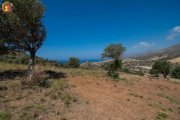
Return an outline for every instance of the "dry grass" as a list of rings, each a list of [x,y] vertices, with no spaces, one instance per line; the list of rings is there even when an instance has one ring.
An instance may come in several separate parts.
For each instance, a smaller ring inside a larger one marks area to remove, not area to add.
[[[113,81],[106,76],[106,71],[96,70],[69,69],[46,66],[46,67],[38,65],[35,67],[36,71],[41,71],[48,70],[65,73],[66,78],[60,79],[49,79],[50,87],[44,88],[37,86],[33,86],[30,88],[25,88],[21,83],[20,79],[8,80],[4,81],[0,81],[0,101],[0,119],[4,117],[8,120],[37,120],[35,119],[44,120],[64,120],[68,119],[73,120],[110,120],[122,120],[127,119],[136,120],[134,119],[141,120],[145,119],[148,120],[163,119],[174,120],[178,120],[180,117],[180,95],[179,97],[180,89],[180,84],[162,78],[156,79],[150,79],[146,76],[142,76],[132,75],[124,73],[120,73],[121,78],[117,81]],[[5,63],[0,63],[0,72],[5,71],[12,69],[16,70],[17,69],[24,70],[28,67],[24,65],[7,64]]]
[[[180,64],[180,57],[170,60],[170,62],[176,64],[176,63]]]

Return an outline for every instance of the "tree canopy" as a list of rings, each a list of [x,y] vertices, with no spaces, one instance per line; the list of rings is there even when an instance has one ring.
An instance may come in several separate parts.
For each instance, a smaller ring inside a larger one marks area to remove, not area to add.
[[[112,44],[108,46],[104,49],[104,53],[102,55],[103,58],[108,58],[119,59],[125,50],[126,50],[125,47],[122,46],[122,44]]]
[[[122,46],[122,44],[111,44],[104,49],[104,53],[102,53],[102,57],[105,58],[110,58],[114,59],[114,61],[108,65],[108,76],[110,76],[114,79],[118,78],[119,77],[119,73],[116,71],[122,67],[122,60],[120,58],[124,51],[125,51],[125,47]]]
[[[164,78],[166,78],[168,74],[169,74],[171,69],[171,65],[170,62],[164,61],[165,60],[160,60],[154,63],[150,72],[152,74],[156,74],[160,73],[163,74]]]
[[[43,24],[42,19],[44,15],[45,10],[44,6],[40,0],[4,0],[1,2],[9,1],[7,2],[13,3],[13,12],[9,13],[3,13],[1,9],[0,14],[0,40],[4,40],[5,44],[17,50],[25,52],[29,52],[30,56],[28,70],[28,81],[31,81],[33,76],[34,64],[36,53],[40,47],[41,47],[46,36],[46,30]]]
[[[11,46],[22,51],[26,51],[30,53],[31,57],[35,57],[35,55],[37,51],[42,45],[46,35],[46,30],[42,22],[42,18],[44,15],[45,8],[43,4],[42,4],[40,0],[7,0],[12,3],[13,3],[13,12],[11,13],[3,13],[1,9],[0,20],[0,37],[1,39],[5,39]],[[4,2],[6,0],[2,1]]]

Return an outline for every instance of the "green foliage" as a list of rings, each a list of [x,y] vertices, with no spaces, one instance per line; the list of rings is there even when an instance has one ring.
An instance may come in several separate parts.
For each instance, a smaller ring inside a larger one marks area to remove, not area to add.
[[[47,78],[38,77],[40,78],[38,78],[36,77],[37,82],[36,83],[37,86],[47,88],[51,85],[50,84]]]
[[[109,70],[108,71],[108,76],[113,77],[111,78],[116,79],[120,76],[119,75],[117,71],[119,69],[121,69],[122,65],[122,60],[120,60],[121,55],[122,55],[125,50],[125,48],[120,44],[112,44],[108,46],[104,49],[104,53],[102,55],[103,58],[110,58],[114,59],[112,63],[108,64],[107,64],[105,69]]]
[[[156,118],[156,120],[165,120],[169,117],[166,113],[160,112],[159,112]]]
[[[0,112],[0,120],[10,120],[10,114],[7,112]]]
[[[159,77],[159,70],[155,69],[151,69],[149,73],[155,77]]]
[[[72,57],[70,58],[69,59],[69,60],[67,64],[68,64],[68,67],[73,68],[78,68],[80,65],[80,60],[78,58]]]
[[[140,76],[144,76],[144,75],[143,71],[138,71],[136,72],[135,73],[135,74]]]
[[[171,72],[171,77],[178,79],[180,79],[180,66],[178,66],[174,68]]]
[[[29,52],[30,56],[30,57],[32,60],[32,67],[34,64],[35,54],[42,45],[46,35],[46,30],[42,22],[42,18],[44,15],[45,8],[43,4],[42,4],[40,0],[9,0],[9,2],[12,2],[14,8],[12,13],[10,14],[1,14],[0,12],[0,39],[3,39],[7,41],[8,45],[17,50],[23,51],[25,52]]]
[[[123,68],[122,67],[121,71],[127,73],[141,76],[145,76],[144,75],[143,71],[130,71],[129,68],[125,68],[127,67]]]
[[[160,73],[163,74],[164,78],[168,77],[167,76],[170,72],[171,66],[170,62],[168,62],[163,60],[161,61],[161,60],[154,63],[150,72],[151,74],[156,75]]]
[[[131,70],[130,72],[129,68],[125,67],[121,69],[122,72],[129,73],[131,74]]]
[[[8,54],[2,55],[1,54],[0,61],[0,62],[9,63],[18,64],[22,64],[27,65],[29,61],[29,55],[25,54],[26,53],[17,52],[13,53],[9,52]],[[39,64],[40,64],[44,66],[53,66],[60,67],[64,65],[62,65],[56,61],[54,60],[43,59],[43,58],[36,56],[35,58],[36,62],[34,63]]]
[[[44,113],[46,109],[45,109],[43,105],[35,105],[31,104],[29,105],[30,104],[26,105],[22,108],[21,112],[22,111],[18,117],[19,117],[18,120],[36,120],[39,116],[40,114]]]
[[[61,99],[68,108],[72,102],[76,102],[78,100],[76,98],[67,93],[63,95],[62,94]]]
[[[104,49],[104,53],[102,55],[103,58],[108,58],[119,59],[121,55],[122,55],[125,50],[125,47],[122,46],[122,44],[112,44],[110,45]]]
[[[116,71],[112,70],[108,70],[108,74],[107,72],[108,76],[109,76],[114,79],[120,78],[119,77],[119,73]]]
[[[64,91],[68,86],[68,84],[64,81],[66,80],[53,80],[53,82],[51,86],[51,89],[49,93],[51,99],[56,100],[54,99],[59,99],[62,95]]]
[[[108,72],[108,76],[109,76],[114,79],[120,78],[119,77],[119,73],[116,71],[119,69],[121,69],[122,65],[122,60],[116,59],[111,63],[107,65],[110,65],[108,66],[107,67]]]

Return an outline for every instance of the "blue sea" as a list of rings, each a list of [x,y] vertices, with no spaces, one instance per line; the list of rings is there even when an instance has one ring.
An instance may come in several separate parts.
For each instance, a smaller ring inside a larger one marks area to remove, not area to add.
[[[106,60],[104,59],[80,59],[80,63],[89,62],[100,62]],[[62,60],[58,61],[61,63],[65,63],[69,60]]]

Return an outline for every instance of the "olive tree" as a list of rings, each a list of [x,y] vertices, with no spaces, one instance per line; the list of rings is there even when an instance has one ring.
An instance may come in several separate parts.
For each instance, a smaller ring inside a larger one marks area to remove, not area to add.
[[[178,66],[174,68],[171,72],[171,77],[178,79],[180,79],[180,66]]]
[[[5,39],[10,45],[11,46],[16,49],[24,52],[28,52],[30,56],[28,70],[28,81],[32,81],[34,66],[36,53],[38,50],[42,45],[46,35],[46,30],[42,22],[42,18],[44,15],[45,8],[41,1],[39,0],[8,0],[9,2],[13,3],[13,12],[11,13],[2,13],[2,9],[1,11],[0,18],[0,39]],[[6,0],[3,0],[3,2],[6,1]]]
[[[171,69],[171,65],[170,62],[164,61],[165,60],[160,60],[154,63],[150,72],[152,74],[157,74],[161,73],[164,77],[165,78],[166,78],[168,74],[169,74]]]
[[[124,51],[126,50],[125,47],[122,46],[122,44],[112,44],[110,45],[105,48],[103,54],[102,52],[102,57],[105,58],[109,58],[113,59],[113,61],[110,65],[108,71],[108,75],[114,78],[118,78],[118,74],[116,72],[118,68],[121,68],[122,64],[122,62],[121,57]]]

